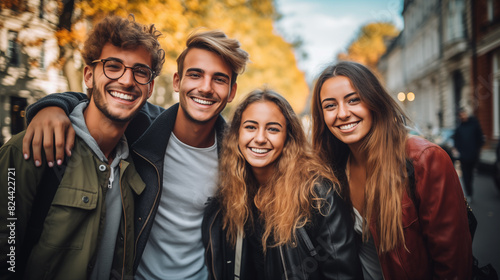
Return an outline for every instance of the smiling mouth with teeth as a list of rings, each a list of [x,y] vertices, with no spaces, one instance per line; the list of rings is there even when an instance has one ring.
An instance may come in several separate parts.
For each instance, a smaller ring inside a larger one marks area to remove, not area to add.
[[[267,153],[267,152],[271,150],[269,149],[264,149],[254,148],[250,148],[250,150],[256,153],[261,154]]]
[[[203,99],[195,98],[194,97],[191,99],[197,103],[204,105],[211,105],[215,103],[216,102],[204,100]]]
[[[134,96],[130,95],[115,91],[109,91],[109,93],[111,96],[125,100],[131,101],[135,99]]]
[[[355,122],[357,123],[353,123],[339,126],[339,127],[341,130],[345,130],[350,129],[356,126],[359,122]]]

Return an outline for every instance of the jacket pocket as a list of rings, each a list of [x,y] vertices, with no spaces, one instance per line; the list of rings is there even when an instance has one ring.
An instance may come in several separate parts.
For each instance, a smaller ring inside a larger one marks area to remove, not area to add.
[[[48,247],[62,249],[74,249],[78,250],[83,248],[82,247],[87,235],[98,235],[98,230],[100,211],[96,211],[98,197],[98,193],[79,189],[71,188],[63,186],[59,186],[45,220],[43,229],[39,244],[43,244]]]
[[[405,199],[403,199],[402,206],[402,217],[403,229],[413,228],[419,230],[420,226],[418,215],[417,211],[414,204],[410,201]]]

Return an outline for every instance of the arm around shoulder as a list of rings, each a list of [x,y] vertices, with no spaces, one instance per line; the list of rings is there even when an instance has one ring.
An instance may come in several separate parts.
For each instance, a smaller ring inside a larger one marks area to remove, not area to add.
[[[165,111],[165,108],[161,107],[162,106],[155,105],[149,102],[146,102],[142,108],[141,107],[140,113],[149,118],[150,123],[155,119],[163,112]]]
[[[67,115],[69,115],[75,106],[76,107],[81,101],[88,100],[85,94],[77,92],[64,92],[62,93],[58,93],[50,94],[44,97],[28,107],[26,111],[26,115],[27,123],[29,124],[35,115],[42,109],[47,107],[54,106],[58,107],[64,110]]]

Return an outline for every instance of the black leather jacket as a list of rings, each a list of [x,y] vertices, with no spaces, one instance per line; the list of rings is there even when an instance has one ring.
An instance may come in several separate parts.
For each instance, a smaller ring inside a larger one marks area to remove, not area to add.
[[[294,244],[276,247],[268,247],[265,259],[265,279],[273,280],[284,279],[362,279],[362,272],[357,252],[350,209],[334,190],[326,194],[327,186],[318,187],[319,194],[326,199],[327,205],[323,212],[325,216],[315,210],[313,215],[312,222],[305,226],[306,237],[298,233],[298,244]],[[227,242],[226,231],[222,229],[222,217],[218,200],[214,198],[210,200],[205,212],[202,228],[202,238],[206,249],[205,260],[210,274],[209,279],[234,279],[235,248]],[[248,257],[245,253],[248,242],[243,238],[241,265],[241,280],[248,279],[246,269],[248,269]]]

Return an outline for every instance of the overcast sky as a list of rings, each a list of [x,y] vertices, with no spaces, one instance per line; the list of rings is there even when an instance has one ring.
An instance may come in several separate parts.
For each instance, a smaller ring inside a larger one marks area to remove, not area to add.
[[[308,56],[305,60],[301,56],[297,56],[299,68],[305,72],[309,82],[319,74],[325,64],[333,60],[338,52],[344,51],[348,45],[355,37],[361,26],[367,23],[377,21],[392,21],[399,29],[403,29],[403,21],[401,15],[403,0],[354,0],[350,1],[342,0],[276,0],[277,9],[284,17],[275,25],[279,33],[288,39],[298,36],[302,37],[303,43],[302,49]]]

